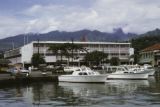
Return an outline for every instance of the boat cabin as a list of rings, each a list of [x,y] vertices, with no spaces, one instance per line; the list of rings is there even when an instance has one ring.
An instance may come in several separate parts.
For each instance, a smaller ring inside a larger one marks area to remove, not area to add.
[[[84,68],[79,68],[75,70],[72,74],[73,75],[97,75],[98,73],[91,70],[90,68],[86,67]]]

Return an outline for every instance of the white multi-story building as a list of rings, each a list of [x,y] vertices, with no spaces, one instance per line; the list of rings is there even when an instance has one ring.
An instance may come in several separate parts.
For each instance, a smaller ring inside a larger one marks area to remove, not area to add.
[[[53,63],[60,59],[60,57],[57,57],[52,53],[53,52],[48,50],[51,45],[56,44],[73,43],[70,41],[34,41],[30,43],[23,46],[19,48],[13,49],[5,52],[4,57],[10,60],[12,63],[13,64],[19,63],[30,64],[31,62],[32,55],[35,53],[38,53],[38,49],[40,54],[44,56],[46,62],[49,63]],[[79,44],[81,45],[89,51],[87,52],[91,52],[96,50],[99,51],[103,51],[103,52],[108,54],[108,58],[117,57],[120,59],[121,63],[127,63],[129,62],[129,58],[134,52],[133,48],[131,48],[131,44],[130,43],[126,43],[108,42],[82,42],[74,41],[74,44]],[[72,61],[75,62],[81,62],[83,59],[86,53],[85,51],[78,51],[80,52],[76,52],[73,54],[77,54],[78,58],[76,58]],[[63,60],[68,60],[67,58],[63,56]]]

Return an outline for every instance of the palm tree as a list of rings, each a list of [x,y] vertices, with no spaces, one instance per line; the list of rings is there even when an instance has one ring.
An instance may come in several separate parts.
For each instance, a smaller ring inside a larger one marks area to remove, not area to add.
[[[59,51],[61,59],[61,65],[62,63],[63,55],[66,55],[67,54],[66,45],[64,44],[60,44],[59,47]]]
[[[56,57],[56,63],[58,58],[57,57],[59,54],[60,56],[60,63],[62,64],[63,55],[67,55],[67,49],[66,51],[67,47],[66,49],[66,44],[53,44],[55,45],[51,45],[48,50],[51,50]]]
[[[51,45],[48,50],[51,51],[52,51],[52,52],[56,57],[56,61],[57,63],[57,59],[59,48],[59,46],[55,44],[53,45]]]
[[[87,51],[85,48],[84,49],[82,45],[70,43],[66,43],[64,44],[65,48],[65,54],[68,59],[69,62],[70,60],[70,56],[72,59],[72,63],[73,65],[73,61],[74,57],[78,58],[78,55],[77,57],[78,54],[74,54],[74,52],[84,51],[88,52]]]
[[[100,51],[94,51],[90,53],[87,53],[85,57],[84,58],[85,61],[89,62],[89,66],[90,64],[90,62],[95,62],[97,66],[99,64],[101,64],[99,63],[107,59],[108,57],[109,56],[105,53]]]
[[[117,57],[112,57],[110,60],[110,64],[116,66],[120,64],[120,59]]]
[[[44,64],[45,62],[45,60],[40,54],[36,53],[34,54],[33,55],[31,59],[32,65],[35,67],[39,67],[39,64]]]
[[[62,64],[63,55],[67,57],[68,59],[68,64],[69,66],[70,56],[72,59],[72,64],[73,62],[73,58],[75,57],[74,52],[81,51],[86,51],[87,53],[87,50],[86,49],[82,47],[82,45],[75,44],[71,43],[65,43],[63,44],[51,45],[48,50],[51,50],[56,56],[56,60],[57,58],[57,56],[60,55],[61,59],[60,63],[61,62]]]

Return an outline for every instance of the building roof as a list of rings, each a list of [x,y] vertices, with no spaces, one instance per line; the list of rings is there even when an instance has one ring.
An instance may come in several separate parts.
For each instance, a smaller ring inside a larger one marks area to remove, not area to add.
[[[92,42],[94,41],[90,42],[92,41],[88,42],[89,41],[85,42],[79,41],[74,41],[74,43],[79,44],[122,44],[129,45],[132,43],[126,42]],[[39,41],[39,43],[72,43],[72,41]],[[32,41],[32,43],[38,43],[38,41]]]
[[[17,48],[6,51],[5,52],[5,53],[8,52],[15,50],[19,50],[24,47],[26,46],[30,46],[34,44],[40,43],[41,44],[54,44],[52,43],[57,44],[55,43],[59,44],[68,43],[72,43],[72,41],[33,41],[29,43]],[[74,41],[75,44],[94,44],[105,45],[109,45],[107,44],[112,45],[129,45],[130,47],[131,43],[129,42],[92,42],[94,41],[87,42],[89,41],[85,42],[79,41]]]
[[[149,51],[160,50],[160,43],[153,45],[146,48],[141,51],[143,52]]]

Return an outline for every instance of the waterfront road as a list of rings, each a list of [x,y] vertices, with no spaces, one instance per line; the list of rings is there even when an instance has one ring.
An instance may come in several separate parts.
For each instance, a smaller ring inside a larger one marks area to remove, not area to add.
[[[0,74],[0,81],[11,80],[18,78],[41,78],[45,77],[43,78],[49,77],[50,78],[58,76],[56,75],[52,75],[52,72],[50,71],[43,72],[41,71],[32,71],[28,76],[25,74],[23,74],[19,73],[21,74],[12,75],[8,73],[4,74]]]

